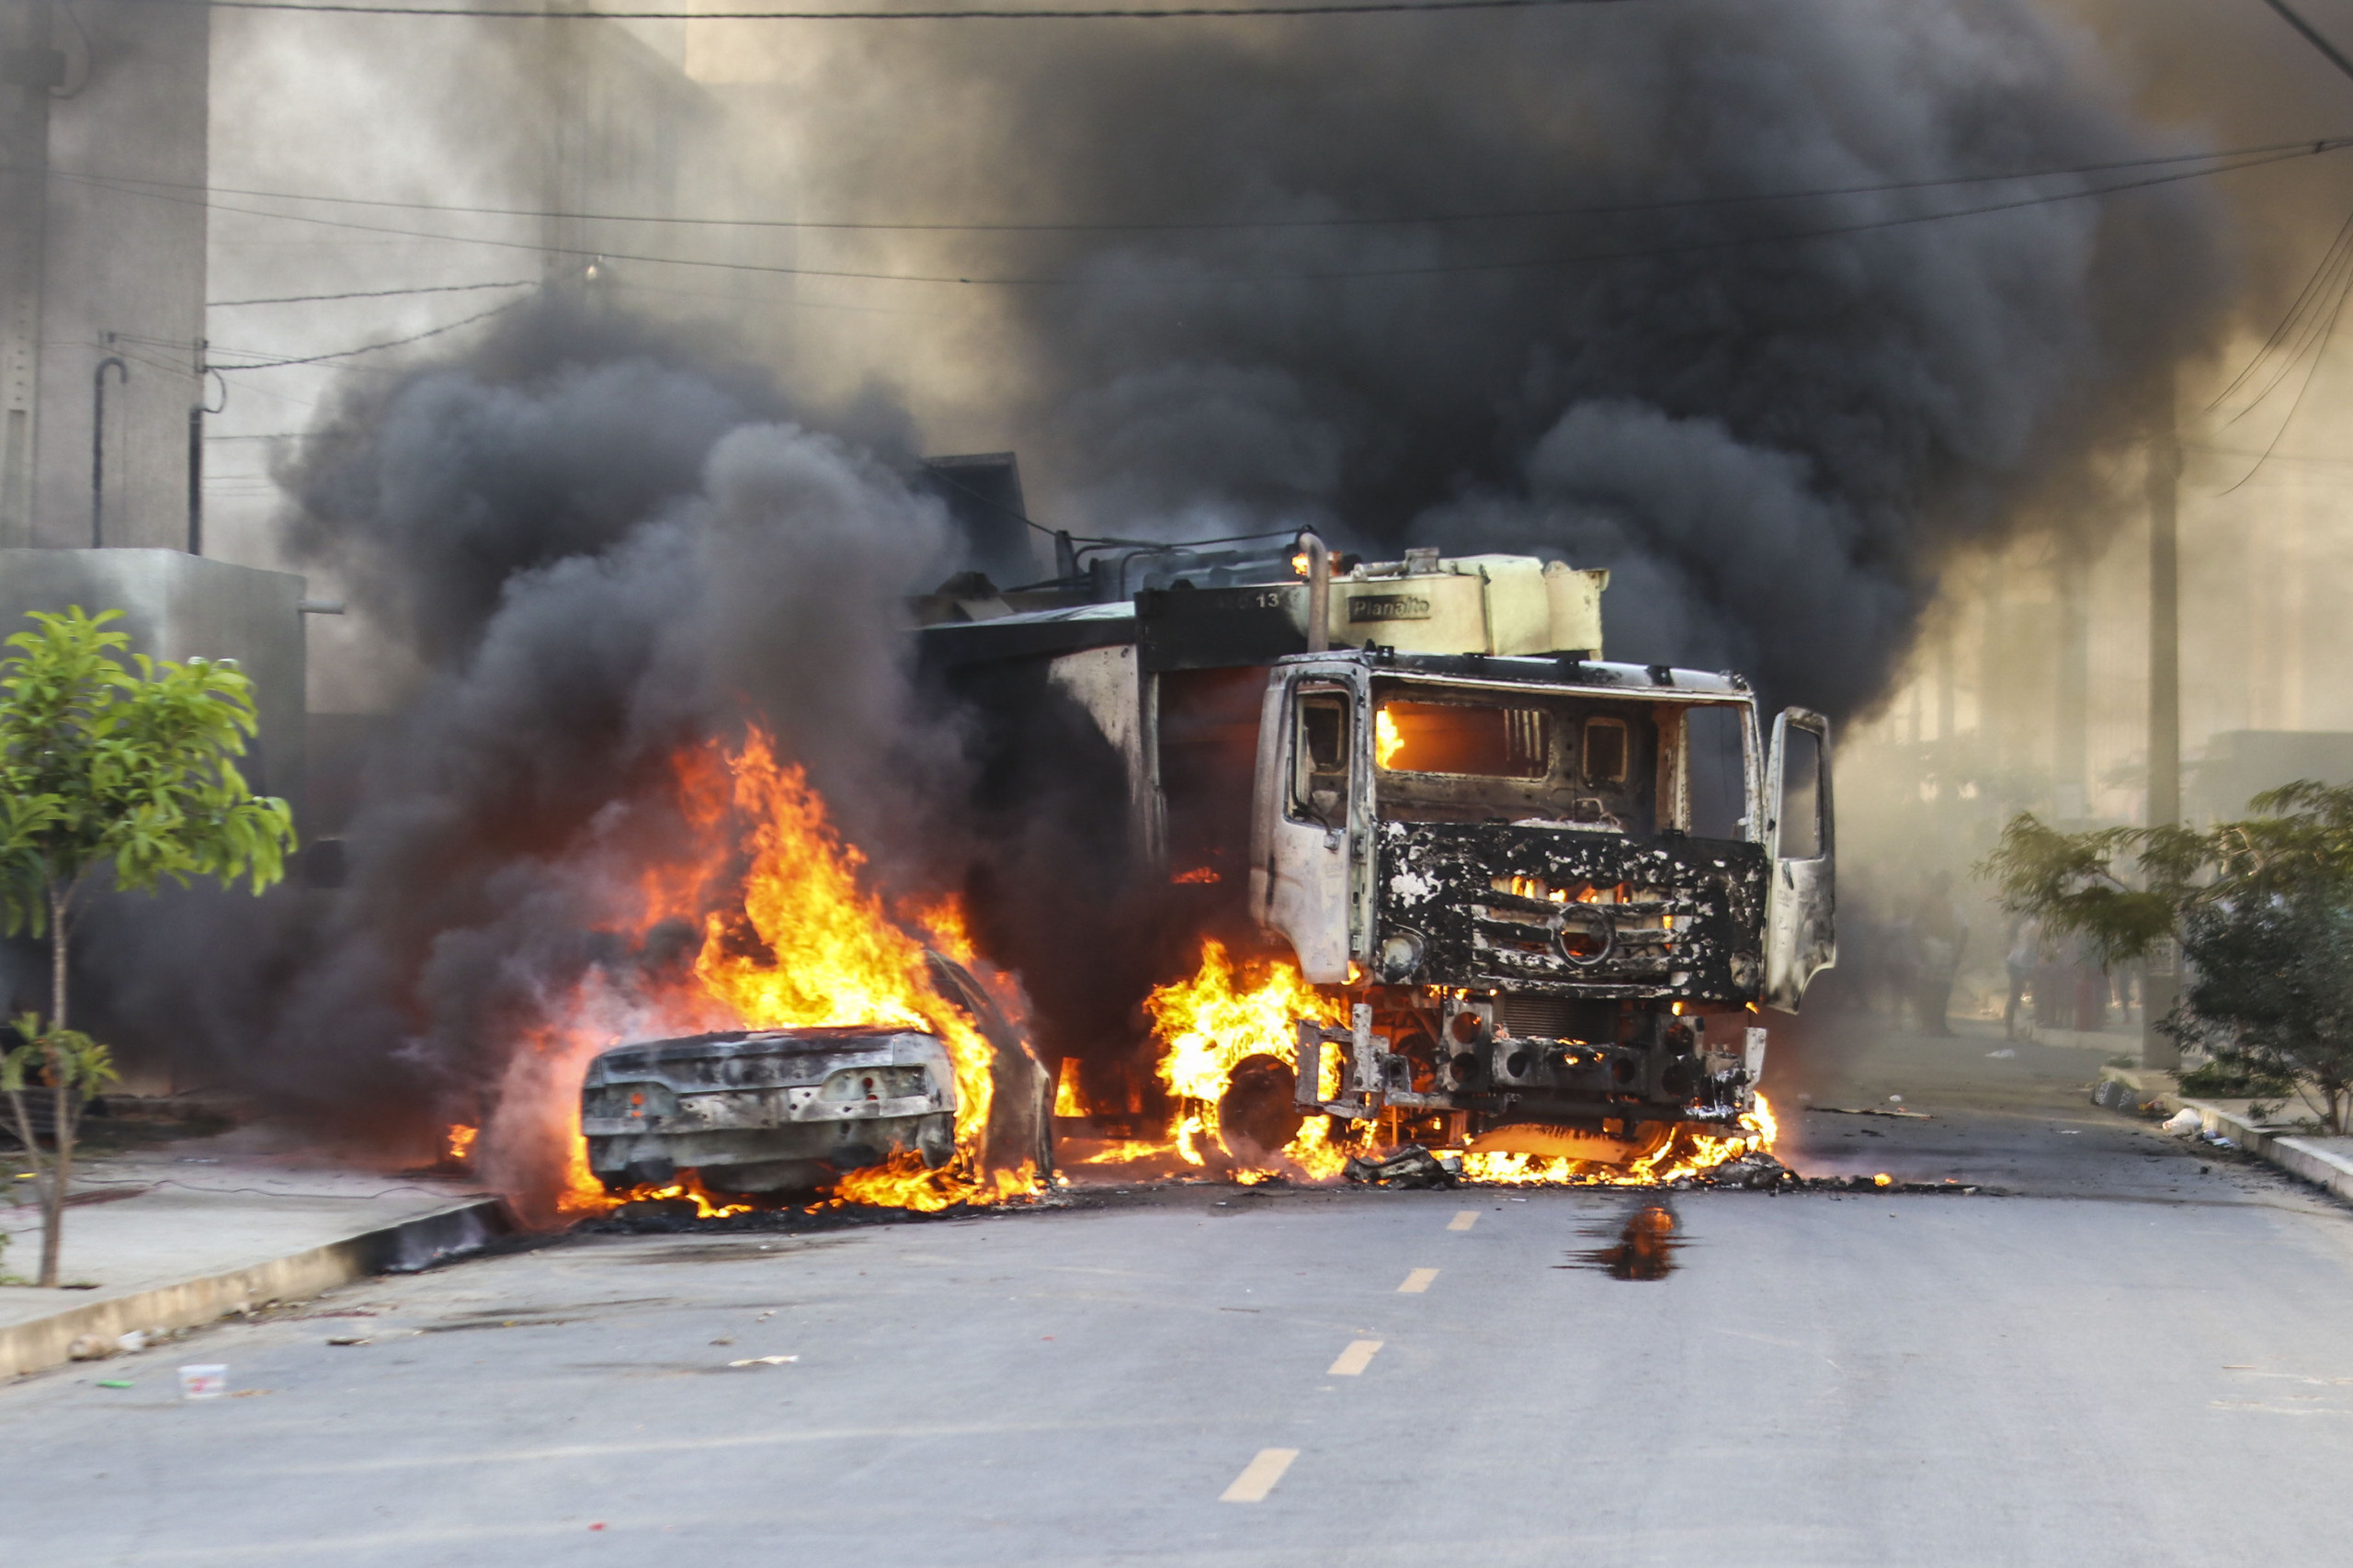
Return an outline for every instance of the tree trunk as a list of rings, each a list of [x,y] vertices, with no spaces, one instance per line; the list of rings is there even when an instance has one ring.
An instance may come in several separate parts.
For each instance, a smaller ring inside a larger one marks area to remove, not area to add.
[[[62,1059],[53,1044],[47,1054],[54,1103],[54,1156],[44,1190],[42,1249],[38,1285],[54,1289],[59,1281],[63,1213],[71,1175],[74,1141],[70,1086]],[[49,889],[52,991],[50,1029],[55,1031],[67,1028],[67,894],[52,883]]]
[[[49,907],[51,955],[51,1005],[50,1023],[51,1029],[62,1029],[68,1027],[67,960],[67,937],[68,892],[51,881],[45,892]]]

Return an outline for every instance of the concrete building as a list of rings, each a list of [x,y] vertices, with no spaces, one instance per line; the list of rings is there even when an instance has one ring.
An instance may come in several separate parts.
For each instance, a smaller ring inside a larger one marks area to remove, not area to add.
[[[187,548],[194,483],[191,412],[199,405],[206,288],[207,142],[210,20],[206,7],[143,5],[134,0],[81,0],[70,9],[41,0],[0,0],[0,32],[8,40],[0,79],[7,173],[0,188],[0,546]]]

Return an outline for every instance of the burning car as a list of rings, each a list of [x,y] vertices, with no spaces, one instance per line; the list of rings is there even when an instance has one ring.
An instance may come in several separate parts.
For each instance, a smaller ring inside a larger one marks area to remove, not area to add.
[[[667,1183],[688,1172],[712,1192],[764,1194],[816,1188],[848,1172],[918,1159],[925,1169],[941,1170],[958,1156],[959,1079],[948,1040],[920,1026],[870,1025],[728,1030],[616,1046],[593,1059],[583,1080],[581,1119],[590,1169],[610,1193]],[[980,1171],[1010,1170],[1029,1163],[1041,1176],[1051,1171],[1051,1080],[1027,1043],[969,971],[938,953],[927,953],[927,967],[938,992],[967,1016],[991,1051],[989,1111],[972,1157]]]

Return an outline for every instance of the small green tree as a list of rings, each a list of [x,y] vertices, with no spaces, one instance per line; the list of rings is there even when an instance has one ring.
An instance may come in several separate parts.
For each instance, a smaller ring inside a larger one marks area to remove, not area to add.
[[[2079,936],[2102,964],[2138,961],[2168,939],[2177,941],[2187,964],[2180,1005],[2163,1026],[2185,1045],[2205,1051],[2219,1066],[2245,1077],[2292,1082],[2331,1133],[2341,1133],[2353,1117],[2353,789],[2302,781],[2255,797],[2249,818],[2200,832],[2177,826],[2059,834],[2025,812],[2012,819],[1979,872],[1997,881],[2005,908],[2038,917],[2046,934]],[[2128,882],[2117,865],[2130,854],[2139,885]]]
[[[8,932],[48,937],[51,960],[50,1013],[45,1022],[28,1012],[15,1022],[18,1040],[0,1056],[0,1088],[35,1170],[44,1224],[39,1284],[54,1287],[81,1098],[116,1077],[105,1048],[68,1026],[68,942],[79,896],[104,868],[117,889],[152,892],[165,880],[185,887],[191,877],[249,881],[256,894],[280,879],[294,836],[287,802],[252,794],[233,761],[258,729],[250,681],[231,664],[200,660],[159,663],[137,654],[135,673],[114,655],[129,640],[106,627],[120,611],[90,617],[75,606],[63,615],[32,612],[37,628],[7,638],[15,652],[0,659],[0,915]],[[37,1087],[49,1090],[53,1109],[44,1151],[27,1097]]]

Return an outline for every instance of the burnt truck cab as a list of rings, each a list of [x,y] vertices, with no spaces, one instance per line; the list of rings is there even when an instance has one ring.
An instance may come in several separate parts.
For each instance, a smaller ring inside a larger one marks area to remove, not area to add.
[[[1782,712],[1764,743],[1754,698],[1738,676],[1582,659],[1399,653],[1378,645],[1294,654],[1274,662],[1262,699],[1249,867],[1251,914],[1294,952],[1305,978],[1348,997],[1347,1028],[1302,1024],[1296,1095],[1301,1108],[1355,1117],[1449,1118],[1440,1137],[1522,1153],[1574,1154],[1590,1140],[1626,1140],[1632,1126],[1733,1119],[1750,1108],[1764,1051],[1757,1005],[1794,1010],[1812,974],[1836,961],[1827,722],[1802,709]]]
[[[1123,855],[1195,902],[1202,930],[1257,927],[1269,955],[1292,957],[1342,1025],[1302,1020],[1295,1064],[1263,1062],[1252,1094],[1281,1093],[1265,1124],[1314,1111],[1382,1122],[1387,1134],[1493,1150],[1624,1161],[1688,1121],[1733,1121],[1750,1109],[1766,1045],[1759,1008],[1796,1009],[1811,977],[1836,960],[1829,728],[1820,715],[1791,708],[1766,723],[1739,676],[1604,661],[1600,602],[1609,574],[1524,557],[1409,551],[1394,562],[1334,559],[1312,533],[1266,552],[1141,546],[1037,591],[926,600],[921,664],[965,709],[1007,796],[1051,765],[1053,787],[1118,809]]]

